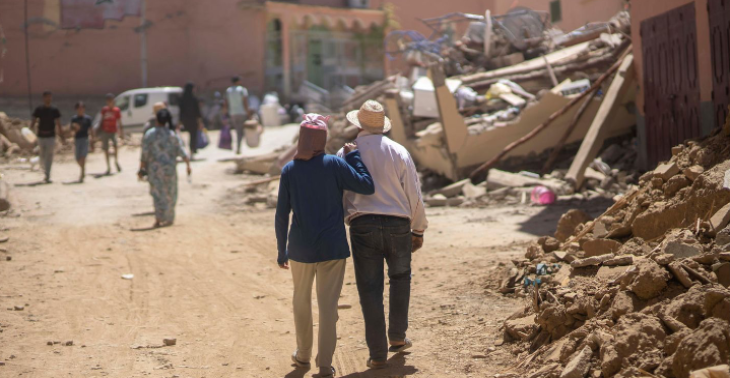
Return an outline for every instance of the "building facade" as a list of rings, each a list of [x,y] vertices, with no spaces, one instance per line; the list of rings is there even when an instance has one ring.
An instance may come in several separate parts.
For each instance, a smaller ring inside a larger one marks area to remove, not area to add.
[[[487,8],[494,14],[504,13],[514,6],[526,6],[534,9],[558,12],[562,18],[555,24],[568,30],[591,21],[605,21],[619,10],[623,0],[461,0],[440,1],[420,0],[301,0],[277,1],[255,0],[125,0],[140,5],[144,16],[128,15],[120,20],[105,20],[100,28],[63,28],[64,7],[82,3],[94,4],[94,0],[0,0],[0,25],[6,41],[6,53],[0,59],[0,69],[3,75],[0,85],[0,96],[25,96],[29,91],[34,95],[46,90],[71,95],[99,95],[138,87],[180,85],[192,80],[203,91],[217,90],[228,85],[230,76],[239,75],[252,93],[260,94],[273,89],[286,96],[296,92],[305,81],[325,89],[363,84],[382,78],[388,72],[389,64],[383,53],[383,36],[395,27],[418,31],[427,36],[430,30],[419,20],[456,12],[483,14]]]

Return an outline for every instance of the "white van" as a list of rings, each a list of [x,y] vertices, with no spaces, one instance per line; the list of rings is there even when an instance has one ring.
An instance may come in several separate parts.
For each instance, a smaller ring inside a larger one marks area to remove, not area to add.
[[[166,103],[173,117],[173,121],[176,125],[179,121],[179,105],[183,90],[181,87],[157,87],[153,88],[145,88],[129,90],[117,95],[115,99],[115,105],[120,109],[122,117],[122,122],[125,132],[141,132],[145,124],[153,115],[153,105],[158,102],[162,102]],[[100,113],[97,113],[93,123],[97,126],[101,118]]]

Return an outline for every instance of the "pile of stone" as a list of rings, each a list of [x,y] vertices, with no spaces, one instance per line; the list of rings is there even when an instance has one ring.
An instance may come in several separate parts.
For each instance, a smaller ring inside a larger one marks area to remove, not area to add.
[[[640,186],[619,200],[602,215],[594,220],[580,210],[571,210],[561,218],[554,237],[542,237],[528,247],[524,259],[514,261],[514,266],[500,289],[504,294],[530,297],[530,304],[504,322],[505,340],[514,343],[520,354],[519,377],[655,377],[728,376],[727,366],[714,369],[723,373],[700,372],[699,370],[730,363],[730,202],[730,191],[725,177],[730,168],[730,150],[726,149],[729,139],[719,131],[702,142],[690,142],[673,148],[673,157],[639,179]]]
[[[27,154],[31,153],[37,144],[37,139],[35,135],[29,128],[31,122],[27,121],[8,117],[5,113],[0,112],[0,156],[4,156],[9,157],[15,155]]]

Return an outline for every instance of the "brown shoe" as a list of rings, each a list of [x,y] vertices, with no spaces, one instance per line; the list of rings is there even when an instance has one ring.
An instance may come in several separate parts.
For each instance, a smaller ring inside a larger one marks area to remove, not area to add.
[[[371,369],[377,370],[378,369],[383,369],[387,367],[387,361],[377,361],[370,359],[368,359],[367,363],[367,367]]]

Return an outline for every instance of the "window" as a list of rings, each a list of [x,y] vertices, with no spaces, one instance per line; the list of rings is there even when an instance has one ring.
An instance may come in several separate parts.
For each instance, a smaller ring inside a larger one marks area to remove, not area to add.
[[[172,93],[168,94],[168,104],[171,106],[179,106],[181,95],[182,94],[176,93]]]
[[[120,97],[116,98],[115,102],[115,106],[117,106],[120,110],[121,111],[125,111],[129,109],[130,101],[130,97],[128,96],[122,96],[124,97]]]
[[[148,100],[148,94],[136,94],[134,97],[134,107],[136,108],[143,107],[147,104]]]
[[[562,11],[561,4],[560,0],[556,0],[550,2],[551,23],[555,24],[561,21],[562,19]]]

